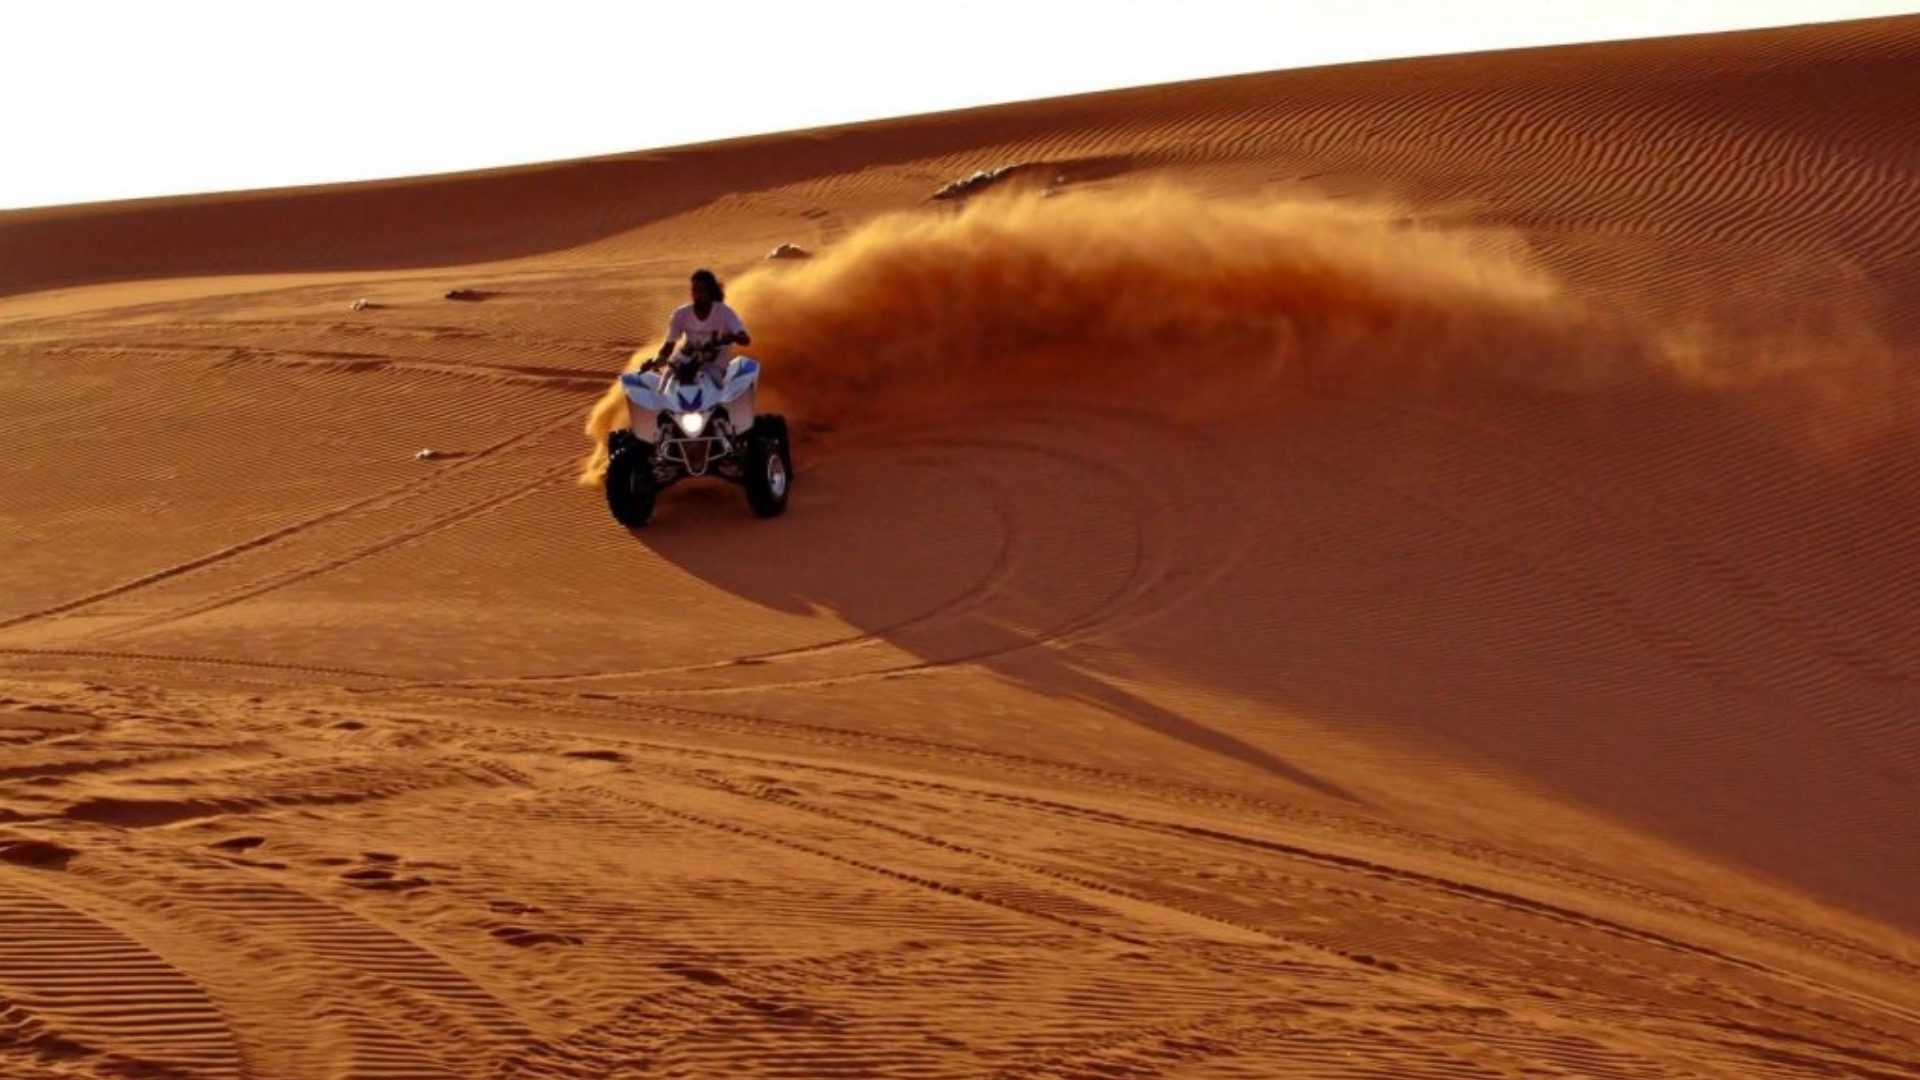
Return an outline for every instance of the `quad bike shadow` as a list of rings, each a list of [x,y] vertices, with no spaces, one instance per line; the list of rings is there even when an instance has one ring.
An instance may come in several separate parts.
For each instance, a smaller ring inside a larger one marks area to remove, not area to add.
[[[1094,660],[1042,631],[1022,629],[995,615],[992,601],[973,606],[944,603],[958,572],[937,539],[945,526],[911,486],[876,482],[858,447],[836,447],[824,452],[809,476],[812,502],[785,517],[774,531],[728,508],[722,489],[698,485],[678,494],[657,525],[631,530],[636,540],[681,571],[758,607],[799,617],[827,613],[867,641],[877,642],[895,671],[942,677],[942,669],[990,672],[999,683],[1103,713],[1212,757],[1332,799],[1353,803],[1362,801],[1339,786],[1291,763],[1266,748],[1130,691]],[[829,643],[765,655],[737,657],[733,663],[768,679],[790,665],[795,681],[806,680],[808,658],[838,647]],[[856,681],[883,672],[854,674]]]

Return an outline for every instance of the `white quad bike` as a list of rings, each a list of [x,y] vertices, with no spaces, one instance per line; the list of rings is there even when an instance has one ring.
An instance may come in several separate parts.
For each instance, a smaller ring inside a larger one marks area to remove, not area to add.
[[[761,367],[751,357],[733,357],[718,385],[702,372],[719,354],[719,342],[684,346],[672,359],[652,362],[619,378],[629,405],[629,427],[609,433],[605,491],[611,515],[623,526],[638,527],[650,521],[658,492],[687,477],[716,477],[742,485],[753,512],[762,518],[780,515],[787,506],[791,475],[791,450],[785,418],[777,414],[756,414],[753,401]]]

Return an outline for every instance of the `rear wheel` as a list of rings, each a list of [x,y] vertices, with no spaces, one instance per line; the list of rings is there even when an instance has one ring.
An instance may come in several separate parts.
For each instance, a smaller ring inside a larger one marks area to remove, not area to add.
[[[625,527],[636,528],[648,523],[654,508],[657,492],[653,475],[651,447],[635,439],[627,432],[617,432],[610,440],[610,456],[604,483],[608,507],[615,520]]]
[[[757,516],[764,518],[776,516],[785,511],[788,501],[792,472],[790,443],[784,418],[776,414],[764,414],[758,417],[748,436],[743,472],[743,483],[750,505]]]

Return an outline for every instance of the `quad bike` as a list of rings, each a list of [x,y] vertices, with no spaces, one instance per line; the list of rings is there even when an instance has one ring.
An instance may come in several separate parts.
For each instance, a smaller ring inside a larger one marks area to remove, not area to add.
[[[650,521],[658,492],[685,478],[712,476],[742,485],[754,514],[764,518],[781,514],[787,506],[792,466],[786,419],[778,414],[755,414],[754,395],[761,367],[747,356],[731,359],[718,383],[707,374],[720,352],[719,342],[685,346],[672,359],[653,361],[619,379],[629,403],[630,426],[609,434],[605,491],[611,515],[622,525],[636,528]]]

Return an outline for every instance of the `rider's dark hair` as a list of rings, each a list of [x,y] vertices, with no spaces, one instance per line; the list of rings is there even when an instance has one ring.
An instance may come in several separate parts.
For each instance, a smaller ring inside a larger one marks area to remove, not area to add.
[[[705,268],[695,269],[690,278],[691,283],[702,283],[708,286],[717,302],[725,301],[725,291],[720,281],[711,270]]]

